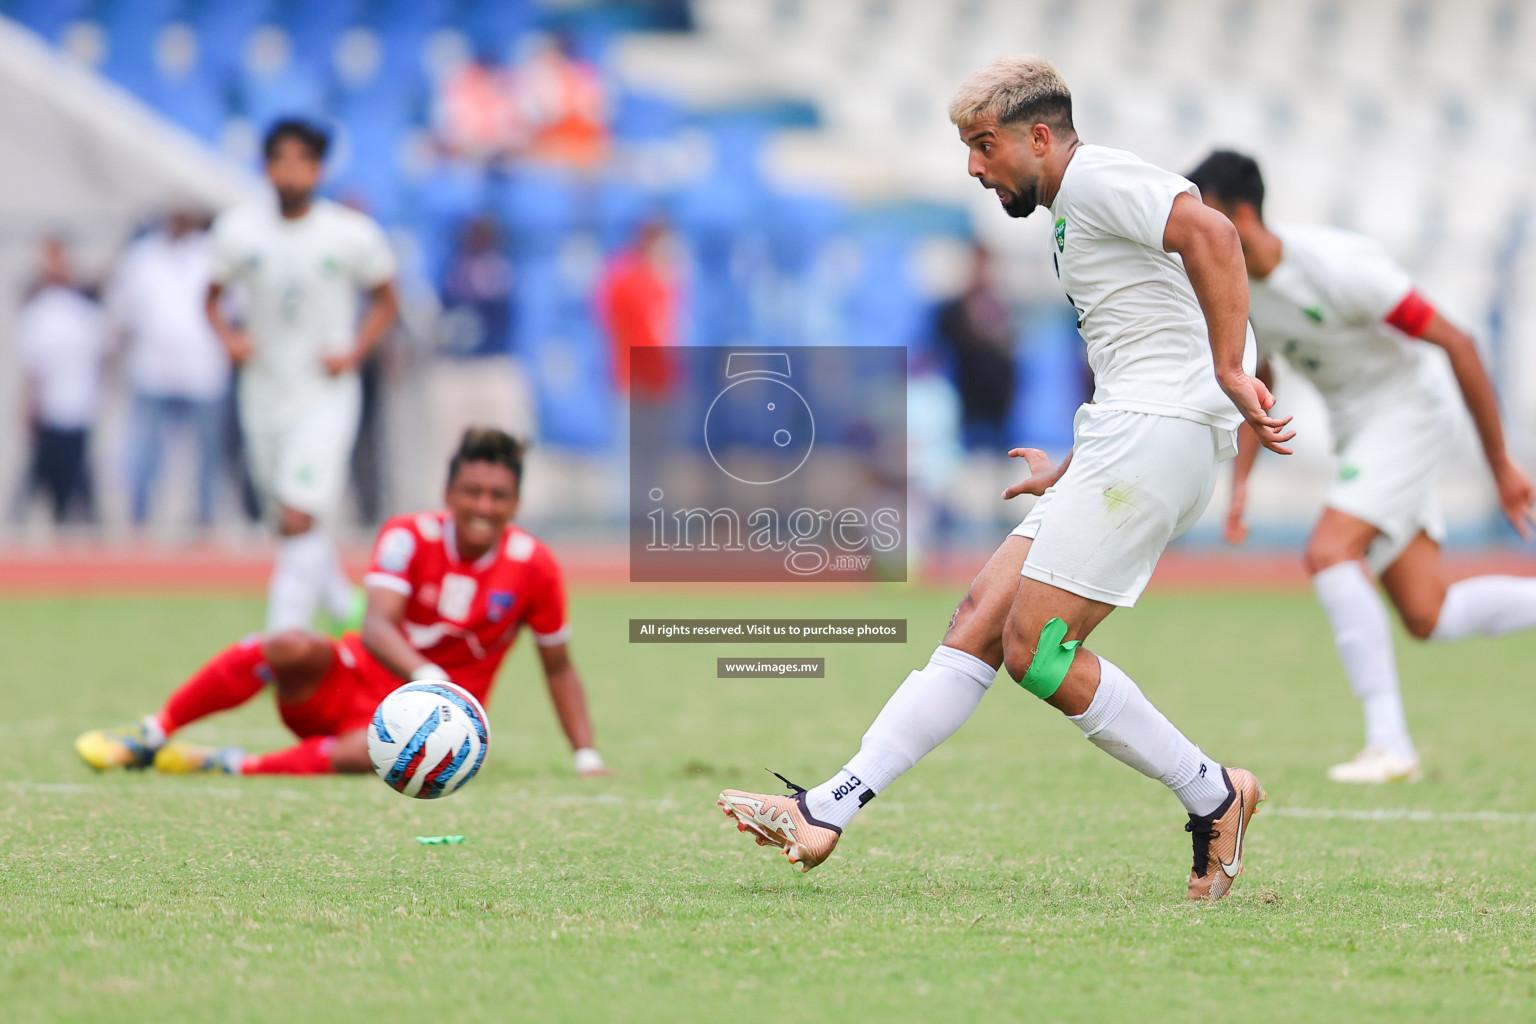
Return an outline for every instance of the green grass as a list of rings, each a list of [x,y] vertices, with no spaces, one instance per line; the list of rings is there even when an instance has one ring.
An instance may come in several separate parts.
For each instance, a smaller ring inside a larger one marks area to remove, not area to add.
[[[1155,596],[1104,624],[1095,641],[1213,756],[1255,769],[1272,795],[1251,831],[1247,870],[1226,903],[1191,907],[1181,902],[1189,853],[1178,804],[1159,787],[1099,753],[1055,713],[1002,680],[967,727],[867,809],[829,863],[804,877],[733,830],[712,804],[722,785],[768,786],[767,766],[811,784],[840,765],[885,697],[936,643],[956,594],[897,588],[576,594],[574,653],[585,676],[602,748],[620,776],[592,783],[574,779],[528,648],[512,657],[493,704],[494,746],[481,776],[452,800],[416,804],[369,778],[219,780],[90,774],[69,748],[78,731],[144,714],[196,663],[258,622],[259,605],[238,599],[14,600],[0,603],[5,778],[0,783],[0,1020],[41,1021],[646,1020],[1057,1020],[1510,1021],[1536,1018],[1536,777],[1531,757],[1536,635],[1442,647],[1398,644],[1411,720],[1431,774],[1420,786],[1364,790],[1329,785],[1321,769],[1356,749],[1360,725],[1317,608],[1304,596]],[[734,615],[865,615],[909,618],[910,645],[627,645],[629,615]],[[716,680],[717,655],[825,655],[825,681]],[[270,706],[261,701],[193,730],[205,738],[263,748],[287,742]],[[1288,807],[1504,812],[1515,817],[1483,822],[1323,820],[1284,814]],[[471,845],[423,848],[414,835],[465,833]]]

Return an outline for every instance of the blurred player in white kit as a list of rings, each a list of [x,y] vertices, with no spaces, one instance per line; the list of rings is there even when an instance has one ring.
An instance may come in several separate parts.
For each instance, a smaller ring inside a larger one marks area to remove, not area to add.
[[[1326,403],[1340,465],[1308,542],[1304,561],[1329,622],[1349,682],[1364,711],[1367,744],[1354,759],[1331,767],[1327,776],[1337,782],[1367,784],[1417,780],[1422,770],[1404,715],[1388,618],[1365,569],[1377,575],[1409,632],[1418,639],[1438,642],[1536,628],[1536,578],[1495,575],[1448,581],[1438,547],[1444,531],[1434,483],[1456,431],[1456,398],[1439,366],[1428,359],[1431,345],[1445,350],[1463,402],[1475,426],[1505,514],[1524,539],[1532,538],[1533,485],[1507,452],[1495,392],[1472,339],[1447,321],[1414,287],[1411,277],[1372,239],[1331,227],[1266,224],[1262,216],[1264,185],[1257,162],[1243,154],[1218,150],[1190,174],[1206,204],[1227,215],[1237,228],[1250,278],[1250,315],[1261,355],[1258,375],[1269,383],[1273,360],[1280,358],[1315,385]],[[1226,536],[1234,544],[1245,539],[1246,479],[1257,455],[1258,439],[1241,429]]]
[[[228,209],[214,221],[212,279],[206,304],[209,320],[240,371],[240,418],[251,475],[282,540],[269,586],[266,630],[309,628],[320,606],[339,622],[350,617],[354,594],[327,529],[343,497],[363,401],[358,369],[396,320],[395,261],[382,228],[368,216],[315,195],[330,139],[321,128],[301,120],[283,120],[269,130],[264,141],[265,170],[275,192],[271,200]],[[221,296],[234,284],[245,287],[245,329],[233,325],[222,311]],[[368,307],[359,319],[358,292],[368,292]]]

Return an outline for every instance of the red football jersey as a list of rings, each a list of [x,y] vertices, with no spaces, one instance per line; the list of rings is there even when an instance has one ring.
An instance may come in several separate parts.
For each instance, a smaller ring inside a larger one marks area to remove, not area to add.
[[[499,666],[525,623],[540,646],[565,643],[570,634],[562,576],[553,554],[535,536],[509,524],[498,543],[473,563],[461,561],[456,550],[453,518],[445,510],[391,518],[381,529],[364,582],[367,587],[382,587],[408,596],[402,630],[412,646],[485,704]],[[363,648],[359,637],[352,635],[346,639],[363,675],[381,696],[402,684],[400,680]]]

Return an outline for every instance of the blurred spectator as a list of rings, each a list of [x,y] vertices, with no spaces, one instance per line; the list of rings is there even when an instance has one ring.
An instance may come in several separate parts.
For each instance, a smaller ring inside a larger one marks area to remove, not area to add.
[[[597,293],[598,316],[610,338],[616,387],[621,396],[629,394],[631,383],[629,351],[634,348],[676,345],[680,296],[669,253],[668,232],[662,224],[653,220],[642,226],[633,245],[617,254],[604,271]],[[670,387],[669,363],[659,361],[653,379],[634,379],[635,390],[651,395],[664,394]]]
[[[223,463],[230,369],[227,353],[212,330],[203,308],[210,277],[211,251],[204,218],[190,211],[177,211],[168,216],[163,227],[141,238],[126,250],[109,290],[109,307],[126,335],[126,375],[133,399],[127,449],[131,522],[140,528],[147,522],[168,439],[175,433],[189,435],[197,453],[195,485],[198,524],[205,529],[212,526],[216,491]]]
[[[439,137],[448,150],[458,156],[477,161],[487,161],[524,146],[526,136],[515,99],[512,75],[506,68],[499,67],[489,55],[481,53],[445,78],[435,109],[435,121]]]
[[[56,236],[42,242],[40,279],[21,309],[17,330],[20,360],[25,378],[28,416],[32,430],[33,448],[26,488],[28,498],[40,489],[49,495],[55,522],[95,520],[94,489],[88,459],[88,442],[100,405],[102,365],[107,348],[107,324],[100,306],[74,279],[65,242]]]
[[[992,254],[978,243],[972,247],[971,276],[963,292],[937,309],[935,320],[936,339],[950,357],[961,402],[963,439],[967,449],[987,448],[1003,452],[1014,446],[1005,435],[1015,390],[1014,323],[1006,302],[995,286],[992,275]]]
[[[567,40],[553,36],[539,45],[525,62],[514,68],[503,67],[488,53],[481,53],[445,77],[435,104],[435,121],[439,138],[447,150],[459,157],[488,163],[515,154],[545,162],[580,167],[594,167],[606,157],[608,142],[606,90],[597,68],[573,56]]]
[[[587,167],[600,163],[606,155],[608,142],[606,93],[598,69],[574,55],[568,39],[556,35],[539,47],[517,73],[516,79],[519,104],[531,132],[530,155],[536,159]]]
[[[511,261],[503,251],[500,227],[492,217],[484,216],[472,219],[463,231],[459,249],[452,258],[446,273],[442,291],[445,317],[448,329],[444,347],[447,353],[457,356],[481,356],[503,354],[509,350],[512,303],[513,269]]]
[[[497,426],[518,437],[532,437],[536,427],[535,404],[532,383],[513,351],[512,328],[514,269],[506,253],[500,224],[484,215],[465,223],[442,283],[443,313],[440,323],[440,356],[428,371],[427,388],[433,426],[432,454],[448,459],[467,425],[479,423]]]

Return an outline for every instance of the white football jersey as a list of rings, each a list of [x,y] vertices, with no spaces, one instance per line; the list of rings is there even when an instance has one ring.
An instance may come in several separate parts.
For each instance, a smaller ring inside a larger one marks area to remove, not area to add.
[[[1426,398],[1426,388],[1436,390],[1433,365],[1427,363],[1425,345],[1384,322],[1413,289],[1409,275],[1372,239],[1333,227],[1276,225],[1271,228],[1282,242],[1281,261],[1266,278],[1250,280],[1250,318],[1264,358],[1281,358],[1316,385],[1325,402],[1336,439],[1345,440],[1376,411],[1398,403]]]
[[[384,232],[372,218],[334,202],[317,198],[303,217],[291,220],[282,217],[274,202],[235,207],[222,213],[214,223],[212,280],[225,286],[242,282],[247,290],[246,329],[255,350],[243,374],[244,386],[283,396],[310,390],[325,379],[322,357],[351,351],[356,335],[360,290],[371,289],[392,279],[396,263]]]
[[[1226,429],[1236,428],[1243,420],[1215,379],[1206,321],[1179,256],[1163,250],[1163,238],[1174,201],[1183,192],[1199,198],[1194,185],[1180,176],[1146,163],[1131,153],[1095,145],[1082,145],[1073,153],[1050,211],[1054,219],[1052,245],[1058,276],[1075,310],[1095,382],[1094,403],[1103,407],[1178,417]],[[1244,366],[1253,367],[1254,349],[1249,336]]]

